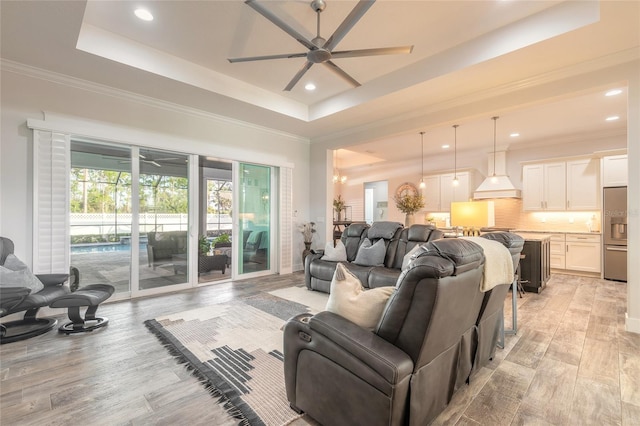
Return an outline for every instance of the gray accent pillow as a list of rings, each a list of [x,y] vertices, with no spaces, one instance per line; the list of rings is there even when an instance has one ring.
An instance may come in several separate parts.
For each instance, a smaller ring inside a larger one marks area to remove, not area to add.
[[[44,286],[40,280],[29,270],[28,266],[21,261],[13,254],[9,254],[6,259],[4,265],[0,267],[0,286],[5,287],[26,287],[30,289],[32,294],[44,289]]]
[[[358,250],[356,257],[353,263],[363,266],[383,266],[386,252],[386,247],[383,239],[378,240],[373,246],[371,242],[367,237],[365,239]]]
[[[335,247],[334,247],[332,242],[327,242],[325,246],[324,254],[321,258],[321,260],[333,261],[338,262],[346,262],[347,258],[346,249],[344,243],[340,240],[338,240]]]

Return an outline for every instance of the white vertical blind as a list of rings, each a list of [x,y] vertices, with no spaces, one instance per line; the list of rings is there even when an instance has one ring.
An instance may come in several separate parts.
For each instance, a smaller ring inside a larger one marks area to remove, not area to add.
[[[39,130],[34,130],[33,136],[34,142],[34,183],[33,220],[33,273],[68,273],[69,269],[69,200],[70,150],[70,138],[68,134]]]
[[[280,212],[280,254],[279,259],[280,263],[279,272],[281,274],[291,273],[293,269],[292,249],[293,239],[292,204],[292,197],[293,169],[285,167],[279,167],[279,173],[280,179],[279,198],[280,204],[279,208]]]

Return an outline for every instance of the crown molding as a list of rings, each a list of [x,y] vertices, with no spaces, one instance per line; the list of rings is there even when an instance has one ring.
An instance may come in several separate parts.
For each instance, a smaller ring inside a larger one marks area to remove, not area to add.
[[[258,125],[248,122],[231,118],[194,108],[138,94],[98,83],[92,82],[78,78],[5,59],[0,59],[0,67],[2,71],[10,72],[45,81],[81,90],[93,92],[102,95],[114,97],[125,101],[138,103],[152,108],[165,110],[176,113],[204,119],[219,123],[247,128],[289,139],[297,142],[310,144],[309,139],[301,136]]]

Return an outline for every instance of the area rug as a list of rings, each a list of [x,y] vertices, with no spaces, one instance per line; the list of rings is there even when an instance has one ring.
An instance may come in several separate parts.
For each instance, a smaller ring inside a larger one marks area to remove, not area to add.
[[[238,419],[240,425],[286,425],[301,417],[289,407],[286,397],[284,382],[282,328],[286,320],[297,314],[308,312],[315,313],[318,309],[266,293],[262,293],[247,299],[218,304],[165,316],[145,321],[145,325],[153,332],[176,359],[193,372],[230,415]],[[298,293],[298,289],[284,292],[287,296]]]

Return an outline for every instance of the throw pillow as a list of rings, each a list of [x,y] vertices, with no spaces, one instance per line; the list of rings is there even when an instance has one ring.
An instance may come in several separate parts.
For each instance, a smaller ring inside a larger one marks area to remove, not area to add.
[[[403,270],[403,271],[407,269],[412,260],[411,257],[419,250],[420,246],[419,244],[416,244],[413,249],[412,249],[404,256],[401,269]]]
[[[26,287],[30,289],[32,293],[38,292],[44,288],[44,286],[36,276],[32,274],[27,265],[22,262],[14,254],[9,254],[6,259],[4,265],[0,267],[0,285],[4,287]]]
[[[363,266],[383,266],[384,259],[385,257],[386,247],[383,239],[378,240],[373,246],[371,242],[367,237],[365,239],[359,248],[354,263]]]
[[[331,284],[329,299],[327,300],[326,310],[339,315],[353,322],[363,328],[374,331],[382,315],[388,299],[395,289],[395,287],[383,287],[367,290],[363,288],[358,278],[354,275],[340,262],[336,268]]]
[[[334,247],[332,242],[327,242],[324,250],[324,254],[321,258],[321,260],[325,260],[339,262],[346,262],[347,258],[346,249],[343,242],[340,240],[338,240],[335,247]]]

